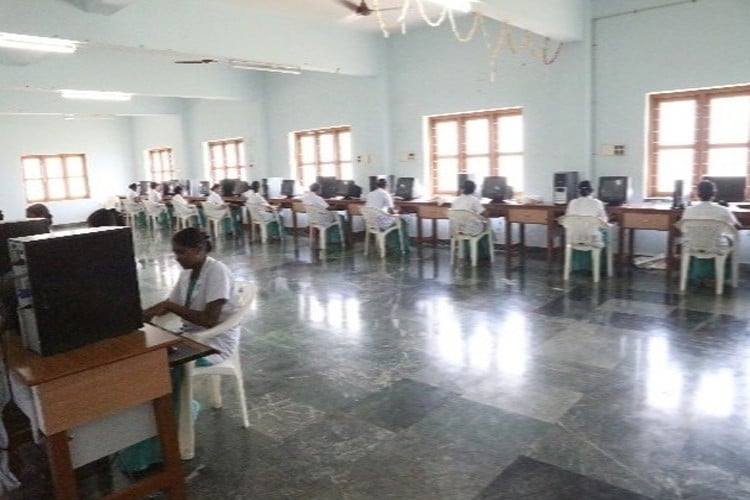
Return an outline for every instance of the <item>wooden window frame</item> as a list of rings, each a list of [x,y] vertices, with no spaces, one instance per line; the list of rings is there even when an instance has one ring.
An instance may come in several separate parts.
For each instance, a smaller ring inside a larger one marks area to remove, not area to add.
[[[40,203],[86,199],[90,199],[90,190],[86,157],[85,153],[60,153],[62,154],[26,155],[21,156],[21,163],[22,175],[24,182],[24,190],[27,203]],[[45,168],[45,161],[51,158],[55,158],[60,160],[62,164],[64,173],[62,179],[65,179],[65,196],[60,198],[54,198],[50,197],[48,184],[50,179],[47,174]],[[36,180],[27,177],[24,165],[24,161],[30,159],[35,159],[39,161],[42,172],[41,180],[44,187],[45,198],[41,199],[30,200],[26,186],[27,181]],[[83,166],[83,173],[82,177],[85,185],[85,194],[81,196],[71,196],[69,193],[69,180],[74,177],[67,174],[67,161],[72,158],[79,158]]]
[[[430,164],[430,186],[434,195],[454,195],[456,191],[439,191],[438,186],[438,161],[444,159],[457,159],[458,174],[472,173],[467,171],[467,160],[473,158],[489,157],[489,176],[504,176],[501,159],[504,157],[519,156],[523,158],[525,154],[525,148],[518,152],[500,152],[498,145],[498,122],[501,117],[516,116],[523,116],[523,109],[519,107],[443,115],[428,116]],[[488,154],[469,154],[466,150],[466,121],[483,118],[488,119]],[[456,122],[458,132],[458,146],[456,155],[438,155],[437,146],[436,127],[437,123]]]
[[[244,138],[230,138],[232,139],[212,140],[206,142],[206,157],[208,164],[208,170],[209,178],[216,182],[229,178],[227,171],[231,168],[237,168],[239,174],[238,178],[245,180],[245,163]],[[237,164],[235,165],[227,165],[226,160],[227,156],[226,151],[233,148]],[[220,164],[214,154],[215,148],[221,148],[223,160]]]
[[[147,155],[149,167],[149,173],[151,181],[159,182],[172,180],[177,178],[177,174],[174,166],[173,159],[172,148],[165,147],[167,148],[155,148],[147,150]],[[165,153],[169,159],[165,169],[162,160],[162,158]],[[162,168],[157,168],[157,166]]]
[[[658,181],[659,175],[658,156],[660,151],[672,149],[684,149],[689,148],[693,150],[692,180],[693,186],[697,185],[704,175],[708,175],[708,160],[709,150],[719,148],[731,148],[744,147],[748,149],[748,161],[745,169],[746,183],[745,199],[750,199],[748,191],[750,187],[750,136],[745,143],[731,143],[713,144],[709,143],[710,125],[710,99],[718,97],[750,96],[750,85],[735,86],[649,94],[648,142],[647,149],[646,191],[648,197],[658,197],[671,196],[673,191],[663,192],[658,190]],[[684,100],[694,100],[696,104],[696,121],[694,126],[695,136],[693,144],[670,145],[659,145],[658,141],[660,104],[672,101],[681,101]]]
[[[305,179],[304,172],[306,165],[314,165],[316,177],[322,175],[322,164],[334,163],[336,177],[340,179],[342,176],[342,165],[348,163],[354,163],[352,158],[347,159],[341,158],[340,135],[344,133],[349,133],[351,142],[351,126],[340,126],[326,128],[301,131],[294,132],[294,142],[295,150],[294,154],[298,179],[303,183]],[[332,162],[321,162],[320,136],[329,135],[333,133],[333,145],[334,151]],[[308,137],[313,135],[315,142],[315,161],[312,163],[303,163],[301,141],[303,137]]]

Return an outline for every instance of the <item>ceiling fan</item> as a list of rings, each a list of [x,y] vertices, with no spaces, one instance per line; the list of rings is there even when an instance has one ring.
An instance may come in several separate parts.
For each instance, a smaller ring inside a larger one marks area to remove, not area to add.
[[[376,9],[372,9],[367,5],[365,0],[361,0],[359,4],[353,1],[349,0],[337,0],[338,3],[352,11],[354,15],[359,16],[368,16],[377,11],[398,10],[402,7],[396,7]]]
[[[208,64],[220,62],[218,60],[205,58],[204,59],[186,60],[181,60],[175,61],[175,64]]]

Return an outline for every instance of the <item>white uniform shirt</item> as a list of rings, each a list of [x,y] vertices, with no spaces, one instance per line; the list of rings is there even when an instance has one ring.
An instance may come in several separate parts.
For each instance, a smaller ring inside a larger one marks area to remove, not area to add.
[[[378,188],[367,194],[366,199],[365,206],[380,209],[384,211],[394,208],[394,204],[391,196],[388,192],[381,188]]]
[[[328,202],[323,198],[317,194],[311,191],[310,191],[303,194],[300,198],[304,205],[310,205],[322,208],[326,210],[329,206]],[[334,217],[335,213],[331,212],[325,215],[320,217],[319,223],[323,225],[327,225],[334,222]]]
[[[576,215],[597,217],[607,222],[608,217],[605,210],[604,205],[601,201],[595,198],[591,195],[576,198],[570,201],[567,206],[566,215]]]
[[[249,190],[242,194],[246,198],[246,202],[250,204],[259,204],[265,206],[271,206],[268,202],[263,196],[253,190]]]
[[[687,219],[717,220],[725,222],[734,227],[736,227],[740,225],[735,216],[729,208],[714,203],[709,201],[701,201],[685,208],[682,218]],[[733,235],[729,234],[722,234],[723,238],[720,239],[719,244],[725,246],[733,244]]]
[[[128,189],[128,191],[126,195],[126,199],[129,201],[134,202],[134,203],[138,201],[139,195],[137,191],[134,191],[130,189]]]
[[[467,210],[477,214],[481,214],[484,210],[480,199],[473,195],[461,194],[455,198],[451,205],[451,208],[458,209]]]
[[[161,203],[162,199],[162,197],[161,193],[154,189],[149,189],[147,193],[148,200],[154,203]]]
[[[231,273],[225,264],[213,258],[208,256],[200,271],[198,279],[194,286],[189,302],[187,296],[192,270],[182,270],[177,283],[170,294],[168,300],[193,310],[204,310],[207,304],[216,300],[223,299],[227,300],[222,309],[219,320],[223,321],[236,310],[234,281]],[[214,363],[225,359],[237,348],[239,340],[239,327],[235,327],[204,342],[218,351],[222,354],[207,357],[207,361]],[[207,329],[183,320],[183,329],[185,333],[199,332]]]
[[[219,194],[214,191],[210,191],[206,200],[206,204],[207,203],[214,205],[218,208],[219,207],[225,204],[222,198]]]

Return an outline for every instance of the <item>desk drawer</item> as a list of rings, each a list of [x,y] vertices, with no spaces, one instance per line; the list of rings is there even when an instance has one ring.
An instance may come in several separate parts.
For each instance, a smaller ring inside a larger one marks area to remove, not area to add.
[[[447,207],[429,206],[420,206],[417,210],[418,217],[425,219],[447,219],[448,217]]]
[[[101,417],[151,400],[171,392],[171,383],[168,369],[166,349],[160,349],[129,358],[34,386],[40,428],[45,434],[49,435],[81,425]]]
[[[668,230],[670,226],[670,222],[671,218],[670,214],[642,213],[630,213],[624,212],[622,220],[622,224],[624,228],[635,229],[645,229]]]
[[[541,209],[533,209],[529,208],[525,209],[521,208],[508,208],[507,217],[508,222],[512,222],[530,224],[547,224],[548,216],[547,210]]]

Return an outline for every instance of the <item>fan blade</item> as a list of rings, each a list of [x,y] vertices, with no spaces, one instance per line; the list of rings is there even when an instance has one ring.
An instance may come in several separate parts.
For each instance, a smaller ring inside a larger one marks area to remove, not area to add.
[[[175,61],[175,64],[207,64],[216,62],[216,60],[210,59],[202,59],[198,60],[185,60]]]
[[[359,4],[349,0],[337,0],[339,4],[355,12],[359,9]]]

